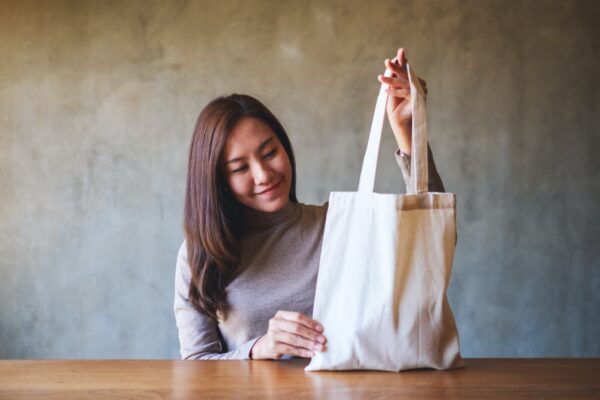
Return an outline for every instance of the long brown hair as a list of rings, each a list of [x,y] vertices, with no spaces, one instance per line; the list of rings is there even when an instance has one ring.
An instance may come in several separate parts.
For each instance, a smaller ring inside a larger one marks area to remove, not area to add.
[[[240,216],[241,206],[227,188],[227,183],[222,169],[224,149],[227,137],[241,118],[250,117],[262,120],[273,130],[288,155],[292,169],[292,177],[289,198],[291,202],[297,202],[295,186],[296,182],[295,161],[290,141],[282,125],[266,106],[251,96],[238,94],[215,98],[203,108],[197,120],[190,144],[183,224],[191,273],[191,280],[188,299],[194,308],[217,320],[217,311],[226,311],[227,307],[225,288],[234,276],[239,258],[238,242],[241,225]]]

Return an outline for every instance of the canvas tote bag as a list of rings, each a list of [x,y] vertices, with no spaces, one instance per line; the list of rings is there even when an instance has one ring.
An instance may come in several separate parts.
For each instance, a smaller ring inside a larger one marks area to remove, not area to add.
[[[323,324],[327,343],[327,351],[314,355],[306,371],[366,369],[393,371],[422,368],[448,369],[462,366],[457,329],[446,295],[450,277],[456,241],[455,194],[428,192],[427,135],[424,93],[416,75],[407,63],[413,113],[412,130],[411,176],[406,195],[374,193],[375,174],[387,98],[386,85],[382,85],[377,101],[367,148],[362,167],[358,192],[332,192],[330,195],[316,289],[313,318]]]

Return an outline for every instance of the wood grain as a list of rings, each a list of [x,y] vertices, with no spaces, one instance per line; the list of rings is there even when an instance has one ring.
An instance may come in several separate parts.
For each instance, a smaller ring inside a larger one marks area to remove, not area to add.
[[[204,398],[307,399],[396,399],[400,398],[445,399],[600,399],[600,359],[467,359],[467,368],[449,371],[418,370],[399,373],[367,371],[331,372],[303,372],[307,360],[273,361],[230,361],[110,360],[0,360],[0,399],[169,399]]]

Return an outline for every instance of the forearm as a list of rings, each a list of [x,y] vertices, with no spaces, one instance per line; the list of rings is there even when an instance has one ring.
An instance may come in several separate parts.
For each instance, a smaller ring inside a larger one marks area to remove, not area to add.
[[[444,186],[435,164],[430,146],[428,144],[428,190],[431,192],[445,192]],[[411,173],[410,167],[411,163],[411,156],[403,151],[400,147],[395,154],[397,162],[401,169],[406,186],[409,184]]]
[[[395,128],[391,127],[397,142],[399,150],[404,154],[410,156],[412,147],[412,121],[409,121],[408,124],[403,125],[399,125]]]
[[[183,360],[246,360],[250,359],[250,352],[255,343],[260,338],[255,338],[228,352],[216,352],[204,349],[197,349],[197,351],[190,349],[184,351],[182,347],[181,355]]]
[[[229,351],[225,347],[217,321],[196,310],[188,300],[188,296],[191,277],[191,273],[187,258],[187,250],[184,242],[180,247],[177,259],[175,277],[174,312],[180,346],[180,352],[182,360],[218,360],[249,359],[250,351],[256,339],[251,340]]]

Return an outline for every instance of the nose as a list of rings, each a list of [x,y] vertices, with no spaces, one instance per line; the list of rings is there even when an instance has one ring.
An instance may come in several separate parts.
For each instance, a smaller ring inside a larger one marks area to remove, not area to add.
[[[272,183],[272,179],[274,175],[273,171],[271,169],[268,164],[262,161],[258,161],[252,168],[252,173],[255,185],[267,185]]]

